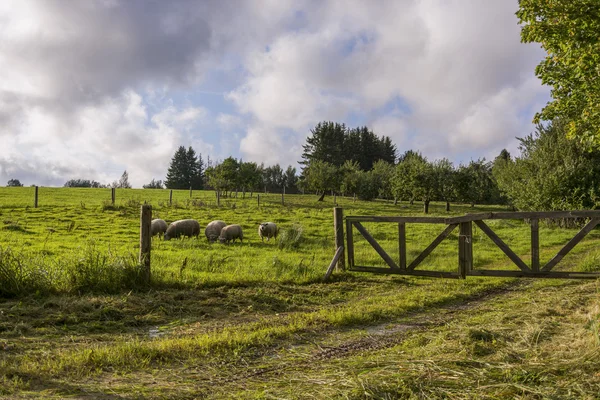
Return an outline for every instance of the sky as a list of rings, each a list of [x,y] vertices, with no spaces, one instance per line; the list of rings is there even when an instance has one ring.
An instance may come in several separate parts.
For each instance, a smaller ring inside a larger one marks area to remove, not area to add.
[[[457,164],[480,158],[493,159],[504,148],[517,155],[517,138],[533,132],[532,116],[549,100],[549,90],[533,74],[544,53],[538,44],[521,44],[517,17],[518,0],[162,0],[1,0],[0,5],[0,186],[15,178],[25,185],[62,186],[68,179],[92,179],[106,184],[118,179],[126,169],[132,186],[139,187],[153,179],[164,180],[171,158],[179,146],[191,146],[206,159],[222,160],[230,155],[242,160],[297,167],[309,131],[320,121],[336,121],[352,127],[367,126],[378,135],[390,136],[401,153],[410,149],[419,151],[431,160],[445,157]]]

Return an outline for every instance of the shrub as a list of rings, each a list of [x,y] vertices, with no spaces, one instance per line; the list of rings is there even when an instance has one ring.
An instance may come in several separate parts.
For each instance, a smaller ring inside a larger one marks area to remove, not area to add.
[[[291,227],[283,229],[279,234],[278,239],[278,245],[279,249],[290,248],[298,248],[302,240],[303,229],[301,225],[297,224],[293,224]]]

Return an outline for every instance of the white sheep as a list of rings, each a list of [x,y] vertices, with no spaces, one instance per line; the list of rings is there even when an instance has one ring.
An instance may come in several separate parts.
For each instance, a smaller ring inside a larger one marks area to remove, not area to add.
[[[172,222],[168,227],[164,236],[164,240],[169,240],[172,238],[178,238],[182,236],[192,237],[193,236],[197,237],[200,232],[200,226],[197,220],[189,219],[185,219]]]
[[[278,230],[278,228],[276,224],[272,222],[264,222],[266,223],[262,223],[259,225],[258,232],[259,236],[264,243],[265,236],[267,239],[267,241],[269,241],[271,237],[277,238]]]
[[[242,226],[236,224],[228,225],[222,228],[219,238],[220,243],[229,243],[230,241],[235,242],[235,239],[240,239],[240,242],[243,242],[243,237]]]
[[[223,221],[219,220],[215,220],[215,221],[210,222],[207,226],[205,230],[205,234],[209,242],[214,242],[219,238],[221,231],[227,224]]]
[[[158,234],[164,234],[167,230],[168,226],[166,222],[162,219],[153,219],[151,222],[151,226],[150,230],[151,234],[152,237]]]

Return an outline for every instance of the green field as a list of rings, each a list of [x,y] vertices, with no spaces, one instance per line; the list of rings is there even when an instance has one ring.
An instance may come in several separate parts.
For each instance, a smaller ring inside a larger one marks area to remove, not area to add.
[[[117,189],[115,206],[111,204],[110,189],[39,188],[39,208],[33,208],[34,188],[0,188],[0,312],[0,398],[150,398],[181,399],[204,398],[538,398],[595,398],[600,391],[600,306],[597,281],[529,280],[471,277],[459,280],[383,276],[352,272],[335,272],[330,283],[321,281],[334,253],[333,197],[317,203],[315,196],[287,195],[283,206],[279,194],[258,194],[222,199],[219,207],[213,191],[174,191],[173,203],[169,205],[169,190]],[[151,203],[154,216],[169,221],[186,218],[198,219],[202,227],[215,218],[243,225],[245,241],[231,245],[209,244],[205,238],[164,241],[153,238],[151,286],[140,285],[137,262],[140,204]],[[345,215],[422,215],[420,203],[365,202],[336,198]],[[561,262],[561,268],[576,271],[596,271],[600,262],[600,230],[595,230]],[[480,230],[473,228],[474,268],[517,269]],[[523,221],[493,220],[488,225],[528,263],[530,230]],[[457,271],[457,230],[432,253],[419,268],[442,271]],[[540,225],[541,262],[549,260],[577,231]],[[409,224],[406,231],[409,263],[445,226]],[[260,242],[257,231],[260,222],[275,221],[283,231],[294,227],[303,234],[298,242]],[[398,257],[396,224],[363,224],[394,259]],[[365,240],[355,235],[356,264],[376,266],[386,265]],[[505,209],[496,206],[472,208],[455,204],[447,214],[442,203],[431,205],[431,215],[461,215],[468,212]]]

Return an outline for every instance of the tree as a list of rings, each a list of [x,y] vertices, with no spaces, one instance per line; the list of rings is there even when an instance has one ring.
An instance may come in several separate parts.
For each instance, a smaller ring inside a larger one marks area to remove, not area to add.
[[[545,211],[595,208],[600,198],[600,150],[588,151],[581,143],[567,139],[565,133],[567,125],[558,119],[548,126],[538,125],[535,133],[519,139],[520,156],[514,159],[497,157],[494,162],[493,173],[503,194],[507,196],[510,202],[520,210],[536,210]]]
[[[263,169],[263,182],[265,190],[272,191],[279,191],[283,188],[284,184],[284,172],[282,168],[277,163],[276,165],[267,167]]]
[[[359,180],[359,175],[362,171],[361,172],[360,166],[357,161],[347,160],[339,169],[340,180],[340,184],[339,189],[342,194],[355,194],[357,191]]]
[[[131,186],[128,180],[128,174],[126,170],[125,170],[121,177],[118,181],[113,181],[110,185],[111,188],[131,188]]]
[[[296,175],[296,168],[295,168],[290,165],[291,166],[288,166],[284,174],[283,175],[283,184],[286,189],[293,189],[296,187],[297,179],[298,179]]]
[[[258,190],[260,185],[262,181],[262,171],[256,163],[252,162],[240,162],[239,169],[239,174],[240,184],[243,191],[243,197],[245,197],[245,193],[247,190],[251,191],[251,197],[253,191]]]
[[[164,189],[163,182],[160,180],[158,180],[152,179],[150,183],[143,185],[143,188],[146,189]]]
[[[165,186],[170,189],[203,189],[204,185],[204,164],[200,153],[196,157],[196,153],[191,146],[186,150],[184,146],[179,146],[172,159],[167,174],[165,182]]]
[[[433,165],[424,158],[411,156],[406,158],[400,163],[396,167],[394,175],[391,181],[394,194],[397,198],[408,198],[409,200],[420,199],[423,201],[424,209],[424,213],[428,213],[430,201],[435,199],[438,194],[437,187]]]
[[[312,135],[307,137],[305,146],[304,144],[301,164],[306,165],[313,161],[317,160],[329,163],[337,167],[341,166],[344,162],[346,158],[344,150],[344,143],[346,135],[346,125],[337,123],[329,122],[319,122],[316,127],[310,131]]]
[[[500,197],[498,188],[495,180],[492,175],[492,163],[488,162],[484,158],[469,162],[468,166],[460,165],[457,174],[457,189],[460,200],[471,204],[472,208],[476,203],[480,204],[496,202]]]
[[[17,179],[10,179],[7,184],[7,187],[21,187],[24,185]]]
[[[166,176],[165,185],[167,189],[189,189],[189,180],[190,174],[187,153],[184,146],[179,146],[172,159]]]
[[[550,121],[560,117],[564,124],[567,137],[578,139],[586,148],[600,147],[600,79],[598,79],[598,70],[600,63],[600,44],[598,32],[600,32],[600,3],[596,0],[554,0],[550,1],[528,0],[519,0],[519,9],[516,14],[522,26],[521,36],[522,42],[538,42],[547,53],[546,58],[536,67],[535,72],[544,84],[552,86],[551,95],[553,99],[536,115],[533,122],[538,123],[542,120]]]
[[[457,196],[457,188],[456,173],[453,164],[448,159],[444,158],[440,160],[436,160],[433,164],[433,170],[436,189],[436,192],[440,200],[446,201],[446,212],[450,211],[450,202],[456,200]]]
[[[378,161],[374,163],[371,171],[370,171],[375,185],[377,186],[378,190],[377,196],[386,199],[390,199],[393,195],[391,185],[391,180],[393,176],[395,168],[392,164],[380,158]]]
[[[74,187],[95,188],[102,188],[107,186],[102,184],[98,182],[93,180],[81,179],[71,179],[64,184],[64,187]]]
[[[322,193],[322,194],[318,201],[322,201],[327,191],[332,190],[336,188],[336,178],[338,170],[333,164],[318,160],[313,160],[304,170],[303,175],[305,184],[307,189]]]

